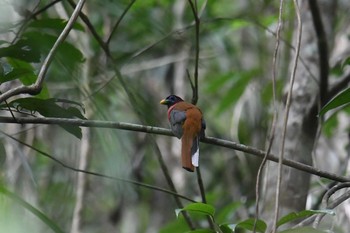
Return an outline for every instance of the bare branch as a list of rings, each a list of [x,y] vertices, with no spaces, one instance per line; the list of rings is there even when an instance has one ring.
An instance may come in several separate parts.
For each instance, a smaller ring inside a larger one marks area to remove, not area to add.
[[[11,117],[0,116],[0,123],[30,124],[62,125],[62,124],[79,126],[84,127],[106,128],[110,128],[133,131],[155,134],[169,136],[174,136],[171,130],[163,128],[158,127],[141,125],[121,122],[104,121],[94,120],[71,119],[65,118],[44,118],[22,117],[17,117],[16,120]],[[298,170],[302,171],[318,176],[332,180],[340,182],[350,182],[350,177],[339,176],[335,174],[320,170],[309,165],[298,162],[288,159],[283,159],[282,163],[287,166],[292,167]],[[206,137],[200,141],[209,144],[223,147],[236,150],[257,156],[257,157],[264,158],[266,152],[258,149],[231,141],[216,138],[212,137]],[[269,153],[267,159],[274,162],[278,162],[279,158]]]

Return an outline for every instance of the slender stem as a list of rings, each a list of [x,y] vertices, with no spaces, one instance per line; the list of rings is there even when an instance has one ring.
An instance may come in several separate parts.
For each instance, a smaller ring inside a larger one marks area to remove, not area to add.
[[[194,104],[196,104],[198,100],[198,78],[199,60],[199,54],[200,50],[199,39],[200,23],[200,19],[198,15],[197,5],[197,1],[195,0],[193,4],[192,0],[189,0],[189,3],[191,7],[195,21],[195,45],[195,60],[194,79],[194,89],[193,93],[192,102]]]
[[[114,177],[95,172],[86,170],[82,170],[78,168],[76,168],[65,163],[53,156],[39,149],[35,148],[35,147],[20,140],[0,130],[0,134],[1,133],[15,141],[29,148],[50,159],[63,167],[73,171],[87,174],[95,176],[109,179],[128,183],[142,187],[170,194],[189,201],[192,202],[197,202],[187,197],[166,189],[160,188],[156,186],[151,185],[144,183],[126,179],[122,178]]]
[[[109,46],[111,40],[113,35],[120,24],[122,20],[126,14],[132,6],[136,1],[137,0],[132,0],[128,5],[125,10],[124,10],[122,14],[118,19],[116,23],[111,31],[111,32],[106,42],[106,45]]]
[[[284,154],[285,141],[287,130],[287,125],[291,103],[293,88],[294,81],[295,79],[298,60],[300,49],[301,41],[302,27],[301,22],[300,11],[298,5],[297,0],[294,0],[294,5],[297,17],[297,42],[296,51],[293,62],[292,71],[290,79],[289,87],[284,118],[283,122],[282,139],[279,157],[278,166],[277,184],[276,191],[275,210],[275,214],[272,231],[275,233],[277,229],[277,224],[279,212],[280,193],[281,189],[282,173]]]

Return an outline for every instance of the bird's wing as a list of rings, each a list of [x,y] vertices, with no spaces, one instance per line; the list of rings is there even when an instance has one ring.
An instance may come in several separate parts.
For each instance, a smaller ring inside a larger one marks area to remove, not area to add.
[[[181,138],[183,134],[183,129],[182,127],[183,123],[186,119],[186,112],[181,110],[174,109],[170,112],[169,117],[169,119],[171,126],[172,131],[177,138]]]

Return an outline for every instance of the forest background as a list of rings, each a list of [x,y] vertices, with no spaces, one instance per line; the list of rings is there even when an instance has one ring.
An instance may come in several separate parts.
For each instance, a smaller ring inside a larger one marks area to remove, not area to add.
[[[242,0],[227,1],[183,0],[79,1],[67,0],[41,1],[1,0],[0,5],[0,100],[1,104],[0,185],[0,232],[188,232],[327,232],[347,232],[350,226],[349,177],[349,109],[346,105],[350,99],[348,85],[350,81],[349,2],[345,0],[264,1]],[[201,155],[200,168],[194,173],[188,173],[180,167],[180,141],[169,131],[166,108],[158,102],[170,94],[176,94],[200,107],[207,123],[206,137],[200,144]]]

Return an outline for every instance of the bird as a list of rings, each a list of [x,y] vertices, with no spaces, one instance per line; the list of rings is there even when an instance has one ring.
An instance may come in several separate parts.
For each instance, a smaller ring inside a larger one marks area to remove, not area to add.
[[[198,107],[190,103],[186,102],[178,96],[174,95],[170,95],[164,99],[160,101],[160,104],[166,105],[168,108],[167,114],[173,134],[179,139],[181,139],[182,148],[181,149],[181,155],[182,167],[189,172],[192,172],[196,169],[194,168],[199,166],[199,139],[204,138],[205,134],[206,124],[201,111]]]

